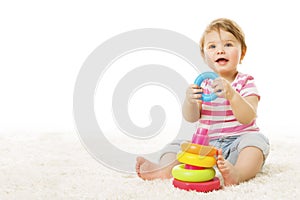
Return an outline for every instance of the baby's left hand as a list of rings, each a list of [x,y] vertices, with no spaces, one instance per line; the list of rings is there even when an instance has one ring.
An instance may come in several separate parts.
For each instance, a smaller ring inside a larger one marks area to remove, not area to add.
[[[235,93],[235,91],[232,87],[230,83],[230,82],[225,79],[221,77],[219,77],[215,79],[212,84],[213,91],[217,96],[225,98],[228,100],[231,100]]]

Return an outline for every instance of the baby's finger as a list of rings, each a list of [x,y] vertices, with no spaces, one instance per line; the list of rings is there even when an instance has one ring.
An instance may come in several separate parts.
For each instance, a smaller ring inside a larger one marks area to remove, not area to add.
[[[214,79],[211,86],[213,87],[211,88],[214,88],[218,85],[222,84],[222,80],[219,76],[218,78]]]
[[[224,96],[224,90],[218,87],[216,87],[213,91],[217,96],[222,97]]]
[[[194,99],[201,99],[202,95],[201,93],[193,93],[195,94],[191,94],[191,98]]]
[[[190,87],[195,89],[199,89],[201,87],[199,85],[195,84],[191,84]]]
[[[222,92],[224,89],[222,86],[218,85],[217,85],[213,88],[213,92],[218,93],[218,92]]]
[[[198,89],[194,89],[190,88],[186,91],[186,94],[187,96],[195,94],[201,94],[203,92],[202,88]]]
[[[191,99],[190,102],[193,103],[202,104],[202,100],[198,99]]]
[[[194,94],[192,93],[187,96],[187,100],[191,103],[202,103],[201,99],[202,95],[200,94]]]
[[[194,84],[193,84],[189,85],[189,86],[186,91],[186,92],[187,97],[190,93],[191,94],[198,92],[196,90],[200,88],[196,85]]]
[[[192,92],[194,94],[199,94],[203,93],[203,89],[201,88],[199,89],[193,89]]]

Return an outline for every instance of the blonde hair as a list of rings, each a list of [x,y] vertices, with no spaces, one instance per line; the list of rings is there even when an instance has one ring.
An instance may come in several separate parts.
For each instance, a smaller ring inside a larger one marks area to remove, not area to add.
[[[240,42],[241,46],[242,54],[241,52],[241,57],[240,61],[243,60],[244,57],[246,53],[247,47],[246,43],[245,42],[245,37],[244,33],[238,24],[232,20],[224,18],[220,18],[211,22],[206,28],[201,38],[200,43],[200,48],[202,57],[204,57],[204,42],[206,34],[211,33],[209,32],[215,31],[220,32],[220,30],[222,30],[230,33]]]

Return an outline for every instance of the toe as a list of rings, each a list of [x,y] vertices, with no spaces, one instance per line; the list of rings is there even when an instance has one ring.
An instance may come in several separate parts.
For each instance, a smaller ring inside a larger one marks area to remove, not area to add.
[[[144,157],[138,156],[136,159],[137,165],[139,163],[140,164],[144,163],[146,159]]]
[[[139,175],[141,166],[145,161],[145,158],[141,157],[137,157],[136,160],[136,167],[135,165],[136,169],[136,171]]]

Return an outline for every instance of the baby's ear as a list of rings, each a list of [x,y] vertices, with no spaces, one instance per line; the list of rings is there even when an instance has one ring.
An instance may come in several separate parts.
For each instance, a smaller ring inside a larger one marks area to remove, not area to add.
[[[200,48],[200,53],[202,58],[207,65],[207,63],[205,55],[204,50],[201,49],[201,46]]]
[[[244,49],[246,48],[242,49],[242,51],[240,59],[239,64],[242,64],[242,60],[243,60],[246,53],[246,49]]]

